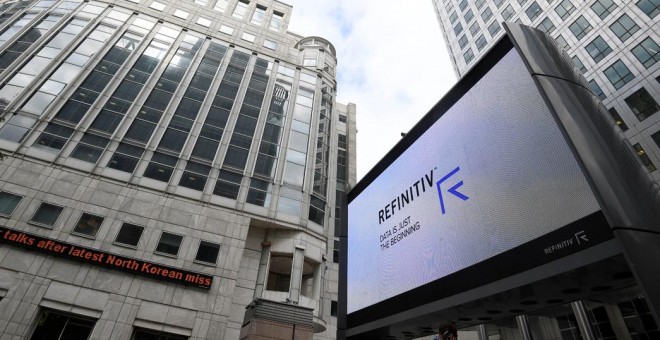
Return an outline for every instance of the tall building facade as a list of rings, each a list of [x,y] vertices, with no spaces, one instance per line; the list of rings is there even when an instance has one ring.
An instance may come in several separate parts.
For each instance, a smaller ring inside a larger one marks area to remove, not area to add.
[[[660,104],[660,14],[660,3],[656,0],[474,0],[433,0],[434,7],[456,74],[460,77],[467,73],[487,51],[504,33],[502,22],[514,22],[538,28],[550,35],[572,61],[594,93],[608,110],[613,120],[636,151],[640,161],[656,181],[660,181]],[[525,316],[535,337],[558,339],[592,338],[597,339],[653,339],[660,336],[660,332],[641,293],[631,287],[631,291],[619,292],[603,297],[603,301],[578,301]],[[509,325],[502,321],[496,326],[489,325],[489,335],[516,338],[521,334],[514,319]],[[589,330],[580,329],[579,318],[591,326]],[[577,312],[575,304],[585,311],[582,316]]]
[[[274,0],[27,0],[0,2],[0,154],[0,333],[3,337],[35,339],[248,339],[266,335],[277,338],[335,339],[336,327],[338,245],[335,228],[341,221],[345,193],[355,182],[355,104],[336,104],[336,48],[324,38],[300,36],[287,30],[293,7]]]
[[[466,73],[504,33],[501,22],[508,21],[535,27],[549,34],[563,48],[610,113],[615,122],[635,149],[641,161],[656,181],[660,181],[660,117],[660,56],[660,2],[654,0],[432,0],[456,74],[460,77]]]

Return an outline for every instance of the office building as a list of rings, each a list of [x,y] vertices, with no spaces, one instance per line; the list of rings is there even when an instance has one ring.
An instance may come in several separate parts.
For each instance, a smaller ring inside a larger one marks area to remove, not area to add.
[[[612,118],[635,149],[641,161],[656,181],[660,180],[660,119],[660,62],[660,3],[656,0],[590,0],[586,1],[570,0],[432,0],[456,74],[461,78],[504,33],[501,23],[506,21],[519,23],[537,28],[549,34],[564,49],[595,94],[610,112]]]
[[[632,1],[610,0],[432,0],[456,74],[460,77],[466,74],[503,34],[502,22],[515,22],[538,28],[550,35],[584,77],[584,82],[601,101],[622,133],[627,139],[652,178],[657,182],[660,178],[657,167],[660,162],[660,84],[660,30],[660,2],[652,0],[636,0]],[[604,295],[600,298],[574,302],[585,307],[586,314],[578,315],[574,306],[565,305],[544,310],[540,307],[533,313],[526,316],[536,337],[564,339],[592,338],[599,339],[654,339],[660,336],[657,326],[641,293],[634,288]],[[504,336],[520,336],[515,319],[489,326],[492,333]],[[578,319],[587,320],[591,327],[587,336],[578,324]],[[611,283],[602,282],[604,289]]]
[[[336,52],[333,45],[322,37],[304,37],[288,31],[292,6],[273,0],[31,0],[0,2],[0,154],[0,332],[5,338],[51,339],[234,339],[264,336],[305,339],[335,339],[336,326],[337,270],[335,225],[340,222],[345,193],[355,181],[355,104],[336,104]]]

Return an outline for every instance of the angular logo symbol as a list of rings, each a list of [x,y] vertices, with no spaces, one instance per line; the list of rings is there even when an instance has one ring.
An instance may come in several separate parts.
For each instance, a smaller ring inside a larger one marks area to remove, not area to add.
[[[588,242],[589,240],[584,230],[582,230],[575,234],[576,239],[578,244],[581,244],[581,240],[584,242]]]
[[[446,213],[443,196],[441,187],[442,183],[446,181],[460,170],[460,167],[456,167],[456,168],[444,176],[438,181],[437,180],[436,185],[438,192],[442,214]],[[470,198],[457,190],[463,185],[463,181],[461,180],[448,189],[447,192],[459,198],[464,201],[468,200]]]

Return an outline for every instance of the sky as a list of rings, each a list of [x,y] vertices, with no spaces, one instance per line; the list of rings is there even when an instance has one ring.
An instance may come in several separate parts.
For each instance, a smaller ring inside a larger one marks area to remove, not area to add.
[[[319,36],[329,40],[336,47],[338,58],[337,85],[337,101],[341,103],[355,103],[357,110],[357,176],[359,181],[401,138],[401,133],[410,130],[414,124],[457,82],[434,11],[431,0],[282,0],[294,7],[288,30],[303,36]]]

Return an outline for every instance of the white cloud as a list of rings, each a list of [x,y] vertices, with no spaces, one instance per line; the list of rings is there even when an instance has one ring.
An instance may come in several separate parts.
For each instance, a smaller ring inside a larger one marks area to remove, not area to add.
[[[406,132],[446,93],[456,80],[440,29],[430,0],[405,1],[401,0],[284,0],[294,7],[289,30],[304,36],[320,36],[330,40],[338,51],[338,101],[343,103],[354,102],[357,106],[357,156],[358,178],[363,177],[400,139],[401,132]]]

